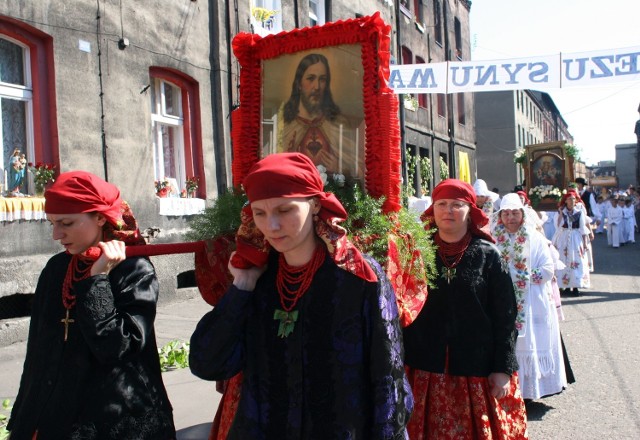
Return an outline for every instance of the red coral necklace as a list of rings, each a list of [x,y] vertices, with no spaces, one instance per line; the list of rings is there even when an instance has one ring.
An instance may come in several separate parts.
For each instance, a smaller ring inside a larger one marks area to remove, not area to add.
[[[94,251],[86,251],[87,255],[77,254],[73,255],[69,264],[67,270],[62,287],[62,303],[66,310],[64,318],[59,321],[64,325],[64,341],[68,341],[68,336],[69,324],[74,323],[75,319],[70,319],[70,310],[76,305],[76,295],[72,293],[74,284],[81,280],[88,278],[90,274],[90,270],[94,262],[97,258]]]
[[[434,241],[438,247],[438,253],[444,267],[441,277],[447,279],[448,284],[450,284],[451,279],[455,278],[456,271],[456,267],[460,262],[471,241],[472,235],[468,231],[463,238],[457,242],[453,243],[448,243],[442,240],[442,239],[438,233],[435,234]]]
[[[300,299],[306,292],[309,288],[315,274],[324,261],[326,253],[326,249],[324,245],[317,245],[311,260],[303,266],[292,266],[288,264],[282,253],[280,255],[277,275],[276,280],[276,284],[282,309],[276,309],[274,313],[274,319],[280,320],[280,324],[278,330],[278,336],[282,338],[286,337],[292,332],[298,316],[298,311],[294,309]]]

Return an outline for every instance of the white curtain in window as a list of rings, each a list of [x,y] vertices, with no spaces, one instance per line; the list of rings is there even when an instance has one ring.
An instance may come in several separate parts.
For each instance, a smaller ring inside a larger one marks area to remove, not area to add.
[[[30,80],[28,56],[29,50],[9,38],[0,35],[0,142],[3,146],[0,150],[0,182],[6,185],[7,176],[9,171],[8,167],[11,155],[17,147],[29,162],[35,162],[31,130],[32,92]],[[27,193],[26,178],[20,192]]]
[[[154,89],[151,94],[152,114],[152,128],[154,132],[154,159],[155,179],[174,178],[182,188],[186,179],[184,145],[184,123],[182,115],[182,96],[180,88],[166,81],[159,79],[155,79]],[[174,189],[180,191],[180,187]]]

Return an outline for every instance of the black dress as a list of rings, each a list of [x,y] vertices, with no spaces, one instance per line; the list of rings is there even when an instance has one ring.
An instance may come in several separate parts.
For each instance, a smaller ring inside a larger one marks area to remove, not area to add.
[[[64,326],[61,321],[66,311],[62,302],[62,284],[72,257],[64,252],[50,259],[40,276],[34,299],[25,363],[19,390],[8,427],[12,440],[31,440],[33,433],[38,432],[37,440],[84,439],[125,439],[166,440],[175,438],[172,410],[162,381],[154,330],[158,285],[154,268],[146,258],[131,258],[122,262],[108,274],[90,277],[75,284],[73,292],[77,297],[76,305],[71,309],[68,340],[64,342]]]
[[[285,338],[277,337],[279,321],[274,319],[274,310],[282,308],[275,288],[278,260],[275,252],[270,255],[267,271],[261,276],[253,292],[240,290],[232,286],[215,309],[201,319],[191,339],[190,367],[197,376],[209,380],[228,379],[243,370],[242,390],[237,412],[227,439],[253,440],[268,439],[404,439],[413,401],[403,365],[402,338],[394,292],[384,273],[374,260],[367,260],[378,276],[378,282],[368,282],[338,267],[328,255],[314,277],[311,286],[295,307],[299,314],[292,333]]]
[[[404,330],[406,364],[413,368],[434,373],[447,373],[457,376],[487,377],[494,372],[501,372],[510,375],[517,371],[518,365],[515,355],[517,332],[515,326],[517,307],[512,280],[497,248],[483,239],[474,237],[456,269],[455,277],[449,282],[441,276],[435,280],[436,287],[430,290],[426,303],[415,321]],[[436,262],[439,275],[443,271],[439,255]]]

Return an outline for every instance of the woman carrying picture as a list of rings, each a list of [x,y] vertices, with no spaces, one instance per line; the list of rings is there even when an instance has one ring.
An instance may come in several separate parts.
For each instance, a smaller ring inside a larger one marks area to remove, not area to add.
[[[50,258],[40,276],[34,297],[26,356],[20,387],[8,426],[12,440],[106,439],[167,440],[175,438],[172,410],[163,384],[154,329],[158,284],[153,266],[148,259],[141,257],[125,259],[125,245],[144,245],[129,205],[121,200],[118,188],[87,172],[73,171],[62,174],[45,195],[46,201],[45,210],[52,227],[52,235],[66,250]]]
[[[322,178],[310,158],[300,152],[269,155],[254,165],[242,183],[250,203],[243,211],[243,224],[236,235],[237,249],[228,266],[235,280],[218,305],[201,319],[191,339],[190,366],[193,373],[206,380],[225,380],[242,371],[243,379],[237,410],[226,439],[387,439],[406,438],[405,428],[413,403],[403,364],[402,337],[394,291],[377,261],[360,253],[346,237],[346,231],[338,224],[347,217],[344,208],[333,194],[324,192]]]

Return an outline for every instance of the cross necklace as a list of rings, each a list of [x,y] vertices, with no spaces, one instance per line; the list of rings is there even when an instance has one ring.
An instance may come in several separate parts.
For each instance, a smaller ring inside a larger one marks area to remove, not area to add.
[[[68,339],[68,334],[69,324],[73,323],[76,321],[74,319],[70,319],[70,310],[68,309],[67,308],[65,318],[61,319],[60,322],[64,324],[65,329],[64,330],[64,341],[66,342]]]

